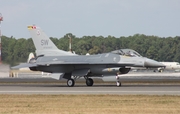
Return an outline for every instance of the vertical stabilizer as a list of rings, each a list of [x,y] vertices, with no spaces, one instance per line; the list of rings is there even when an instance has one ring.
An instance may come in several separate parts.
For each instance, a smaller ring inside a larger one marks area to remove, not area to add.
[[[36,54],[37,56],[42,55],[52,56],[59,55],[75,55],[75,54],[61,50],[59,50],[56,46],[50,39],[43,31],[40,27],[34,25],[32,26],[28,26],[28,29],[32,38],[34,44],[36,49]]]

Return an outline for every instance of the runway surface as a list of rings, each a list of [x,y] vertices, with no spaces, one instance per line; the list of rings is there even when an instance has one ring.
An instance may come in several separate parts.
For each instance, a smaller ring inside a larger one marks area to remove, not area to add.
[[[0,94],[71,94],[75,95],[82,94],[106,94],[127,95],[180,95],[180,73],[132,73],[119,77],[122,83],[122,87],[116,87],[115,78],[114,76],[110,77],[107,77],[102,80],[106,81],[111,81],[109,82],[104,82],[100,79],[96,79],[93,87],[87,87],[85,83],[85,80],[78,80],[74,87],[67,87],[65,79],[64,81],[59,81],[52,79],[48,77],[43,77],[40,75],[36,76],[26,75],[21,75],[20,74],[18,78],[10,78],[6,77],[4,78],[0,78]]]
[[[84,85],[77,85],[74,87],[67,87],[66,85],[40,84],[9,84],[11,85],[4,84],[6,85],[2,84],[0,86],[0,94],[71,94],[75,95],[82,94],[106,94],[125,95],[180,95],[180,85],[142,85],[144,84],[138,85],[123,85],[120,87],[116,87],[114,83],[114,85],[111,85],[97,84],[91,87],[88,87]]]

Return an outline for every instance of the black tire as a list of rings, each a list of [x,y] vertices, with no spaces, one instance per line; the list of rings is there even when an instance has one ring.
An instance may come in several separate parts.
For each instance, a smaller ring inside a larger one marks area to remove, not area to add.
[[[162,73],[164,71],[161,69],[158,71]]]
[[[119,82],[119,86],[121,86],[121,82]]]
[[[92,80],[94,79],[88,78],[86,80],[86,85],[89,86],[93,86],[94,81]]]
[[[69,79],[67,80],[67,84],[69,87],[73,87],[75,83],[74,79]]]

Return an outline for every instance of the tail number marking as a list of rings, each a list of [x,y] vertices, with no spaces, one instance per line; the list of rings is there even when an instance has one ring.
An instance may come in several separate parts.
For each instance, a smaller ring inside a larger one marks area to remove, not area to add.
[[[42,46],[47,45],[48,45],[49,40],[41,40],[41,44]]]

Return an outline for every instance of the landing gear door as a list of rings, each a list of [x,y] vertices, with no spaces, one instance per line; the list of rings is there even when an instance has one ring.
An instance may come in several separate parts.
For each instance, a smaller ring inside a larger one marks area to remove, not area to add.
[[[63,78],[64,74],[65,73],[52,73],[51,76],[51,78],[58,80],[61,80]]]
[[[72,76],[85,76],[89,73],[90,69],[78,69],[80,70],[75,70],[72,72]]]

